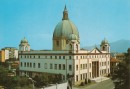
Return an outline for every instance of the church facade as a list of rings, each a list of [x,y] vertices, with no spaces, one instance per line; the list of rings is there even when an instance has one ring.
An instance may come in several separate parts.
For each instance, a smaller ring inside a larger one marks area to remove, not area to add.
[[[19,64],[20,71],[20,75],[28,74],[29,76],[33,76],[37,74],[45,73],[56,74],[62,74],[63,81],[67,79],[67,75],[72,75],[73,82],[74,84],[78,84],[82,81],[85,81],[85,79],[93,79],[99,77],[108,75],[110,72],[110,46],[107,40],[105,38],[101,43],[100,48],[95,47],[90,51],[82,49],[80,49],[80,38],[79,33],[77,28],[73,23],[68,17],[68,12],[65,6],[63,13],[63,16],[62,21],[57,24],[54,30],[52,41],[53,41],[53,49],[51,50],[30,50],[30,46],[25,37],[21,42],[19,46],[20,51],[19,52],[20,66]]]

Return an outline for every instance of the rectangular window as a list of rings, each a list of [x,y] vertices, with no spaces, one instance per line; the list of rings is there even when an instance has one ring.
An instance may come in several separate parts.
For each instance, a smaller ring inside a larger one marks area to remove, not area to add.
[[[50,59],[52,59],[52,56],[50,56]]]
[[[80,74],[81,79],[82,81],[82,74]]]
[[[26,54],[25,57],[26,59]]]
[[[57,69],[57,64],[55,64],[55,69]]]
[[[50,69],[53,69],[53,65],[51,63],[50,65]]]
[[[55,59],[57,59],[57,56],[55,56]]]
[[[22,59],[22,54],[21,57]]]
[[[35,56],[34,57],[35,59]]]
[[[35,68],[35,63],[33,63],[33,68]]]
[[[40,63],[38,63],[38,68],[40,68]]]
[[[26,67],[26,61],[24,64],[24,67]]]
[[[21,68],[22,66],[22,61],[21,63]]]
[[[31,56],[30,57],[31,59]]]
[[[29,67],[29,63],[27,61],[27,67]]]
[[[59,56],[59,59],[61,59],[61,56]]]
[[[69,59],[71,59],[71,56],[69,56]]]
[[[69,71],[73,70],[72,69],[72,65],[69,65]]]
[[[86,65],[86,70],[87,68],[87,63]]]
[[[63,59],[65,59],[65,56],[63,56]]]
[[[40,58],[40,57],[41,56],[37,57]]]
[[[61,64],[59,64],[59,70],[61,70]]]
[[[65,70],[65,64],[63,64],[63,70]]]
[[[76,65],[76,70],[78,70],[78,65]]]
[[[76,75],[76,81],[78,81],[78,75]]]
[[[82,71],[82,64],[80,64],[80,68]]]

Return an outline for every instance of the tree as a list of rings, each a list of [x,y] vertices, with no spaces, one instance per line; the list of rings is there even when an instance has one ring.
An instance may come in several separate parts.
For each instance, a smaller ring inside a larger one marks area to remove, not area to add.
[[[112,80],[113,80],[115,85],[115,89],[130,89],[130,61],[129,56],[130,55],[126,54],[126,58],[120,62],[119,63],[116,68],[115,67],[114,74],[112,76]]]

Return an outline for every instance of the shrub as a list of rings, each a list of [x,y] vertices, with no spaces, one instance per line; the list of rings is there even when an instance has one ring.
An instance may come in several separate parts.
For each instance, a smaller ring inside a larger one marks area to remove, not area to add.
[[[92,80],[88,79],[88,83],[91,83],[91,81]]]
[[[85,79],[85,84],[87,84],[87,79]]]
[[[84,82],[81,82],[80,86],[84,86],[85,85]]]

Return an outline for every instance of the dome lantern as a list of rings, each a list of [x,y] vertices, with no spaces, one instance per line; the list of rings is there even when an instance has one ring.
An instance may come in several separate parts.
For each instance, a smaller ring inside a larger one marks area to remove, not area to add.
[[[68,12],[66,6],[66,4],[63,12],[63,16],[62,20],[68,20]]]

